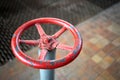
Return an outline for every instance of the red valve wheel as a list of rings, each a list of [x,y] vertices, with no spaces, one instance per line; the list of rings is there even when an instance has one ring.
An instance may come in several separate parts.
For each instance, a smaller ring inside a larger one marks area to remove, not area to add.
[[[18,28],[13,35],[11,42],[11,44],[12,50],[14,54],[20,61],[29,66],[40,69],[54,69],[65,65],[69,63],[75,59],[79,54],[82,48],[82,40],[80,35],[76,28],[71,24],[63,20],[55,18],[51,18],[47,17],[49,18],[40,18],[29,21],[25,23]],[[38,60],[34,59],[33,59],[22,52],[22,51],[19,46],[20,43],[24,43],[32,45],[38,45],[39,48],[41,48],[41,52]],[[69,54],[62,58],[54,60],[45,60],[45,57],[48,51],[48,50],[52,50],[56,48],[63,49],[70,51],[69,52]],[[36,40],[21,40],[20,37],[23,32],[27,29],[31,27],[33,25],[35,25],[39,33],[40,37],[40,39]],[[73,47],[60,43],[56,40],[61,34],[67,30],[67,29],[70,30],[70,31],[73,35],[75,40],[74,45]],[[55,24],[63,27],[57,32],[53,35],[51,36],[46,34],[42,28],[40,24],[44,24],[42,23],[46,23]]]

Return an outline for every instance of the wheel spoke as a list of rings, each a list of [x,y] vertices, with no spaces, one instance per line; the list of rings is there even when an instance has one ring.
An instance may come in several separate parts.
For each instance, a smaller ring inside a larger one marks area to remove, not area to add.
[[[61,29],[53,35],[54,38],[58,38],[61,34],[67,30],[64,26],[62,29]]]
[[[72,51],[73,47],[63,44],[59,43],[61,44],[58,44],[56,48],[62,49],[65,50]]]
[[[39,60],[45,60],[45,58],[47,54],[48,50],[44,49],[43,49],[39,51]]]
[[[37,29],[40,36],[46,35],[46,34],[43,29],[39,23],[36,23],[35,25]]]
[[[39,44],[39,40],[19,40],[20,43],[23,43],[31,45],[38,45]]]

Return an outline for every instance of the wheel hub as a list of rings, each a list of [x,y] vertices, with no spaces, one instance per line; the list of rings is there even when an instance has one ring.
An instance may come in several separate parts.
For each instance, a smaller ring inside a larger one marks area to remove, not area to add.
[[[45,36],[40,39],[38,47],[42,49],[43,48],[48,49],[46,50],[51,50],[55,49],[58,44],[57,40],[53,38],[50,36]]]

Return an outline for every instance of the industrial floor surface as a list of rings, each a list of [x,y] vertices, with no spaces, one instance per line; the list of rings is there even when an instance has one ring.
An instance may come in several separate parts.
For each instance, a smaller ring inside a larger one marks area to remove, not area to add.
[[[83,38],[83,48],[80,55],[71,63],[66,66],[56,69],[55,80],[119,80],[120,78],[120,2],[98,13],[96,14],[98,15],[93,16],[88,19],[88,18],[85,20],[81,22],[77,21],[79,22],[75,25],[81,34]],[[12,60],[3,66],[0,67],[0,80],[39,80],[39,70],[28,67],[19,62],[17,59],[14,59]],[[59,38],[59,42],[60,41],[67,44],[72,45],[73,41],[73,40],[70,33],[67,31]],[[37,47],[33,48],[29,51],[26,52],[32,56],[32,57],[36,57],[37,55]],[[58,50],[56,54],[57,59],[58,58],[63,56],[67,54],[67,52],[66,51]]]

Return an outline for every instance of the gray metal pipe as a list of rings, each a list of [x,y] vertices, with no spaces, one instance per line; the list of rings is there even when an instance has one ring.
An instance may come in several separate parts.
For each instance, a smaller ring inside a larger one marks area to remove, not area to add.
[[[55,76],[54,75],[55,74],[55,70],[54,69],[40,69],[40,80],[54,80],[54,78]],[[57,51],[54,49],[54,50],[48,51],[48,52],[45,58],[45,60],[52,60],[55,59],[55,52]],[[39,50],[40,51],[40,50]],[[40,53],[40,52],[39,52]]]

